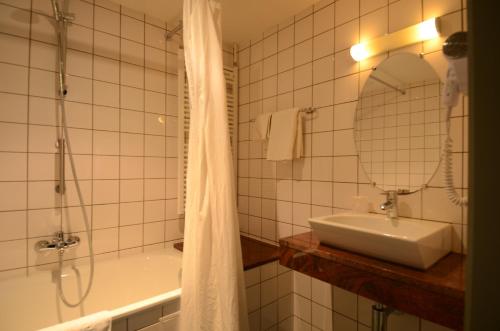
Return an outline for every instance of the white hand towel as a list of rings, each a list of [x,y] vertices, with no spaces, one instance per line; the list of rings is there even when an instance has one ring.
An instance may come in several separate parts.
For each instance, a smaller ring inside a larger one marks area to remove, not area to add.
[[[272,113],[265,113],[257,116],[255,120],[255,127],[257,138],[260,140],[265,140],[269,138],[269,132],[271,124],[271,117]]]
[[[298,108],[293,108],[293,109],[276,112],[272,114],[269,142],[267,148],[267,160],[281,161],[286,160],[290,160],[301,157],[303,148],[302,119],[300,112]]]
[[[40,331],[111,331],[112,320],[111,315],[108,311],[102,311],[84,317],[59,324],[46,328],[39,330]]]
[[[300,111],[298,111],[297,114],[297,130],[295,138],[294,151],[294,158],[299,159],[303,156],[303,129],[302,116]]]

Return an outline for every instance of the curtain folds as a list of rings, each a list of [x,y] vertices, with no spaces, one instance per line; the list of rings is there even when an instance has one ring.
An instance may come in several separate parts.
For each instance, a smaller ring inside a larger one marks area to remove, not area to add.
[[[185,59],[191,105],[186,198],[181,307],[181,331],[210,330],[248,330],[248,323],[244,279],[241,255],[233,166],[231,153],[227,118],[225,81],[223,72],[221,26],[221,5],[219,0],[184,0],[183,18]]]

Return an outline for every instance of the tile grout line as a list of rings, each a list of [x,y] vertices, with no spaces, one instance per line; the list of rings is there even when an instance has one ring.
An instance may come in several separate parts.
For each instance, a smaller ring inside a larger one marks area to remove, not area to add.
[[[92,247],[93,253],[95,256],[94,249],[94,187],[94,179],[95,175],[94,166],[94,159],[95,161],[94,152],[95,148],[94,145],[95,141],[94,136],[94,107],[93,102],[95,93],[94,88],[95,62],[95,57],[93,53],[91,58],[92,64],[92,70],[91,75],[92,79],[91,92],[92,101],[91,110],[91,129],[92,127],[91,136],[91,148],[92,154],[90,155],[91,163],[91,177],[92,179],[90,189],[90,214],[91,215],[87,214],[89,225],[90,236],[91,241]],[[92,4],[92,24],[95,25],[95,8]],[[94,41],[94,31],[92,28],[92,41]],[[92,43],[92,54],[94,49],[94,43]],[[86,206],[82,208],[87,208]]]
[[[143,87],[142,85],[143,93],[143,98],[142,102],[143,112],[143,126],[142,131],[143,144],[142,148],[143,150],[142,154],[143,160],[142,159],[143,167],[143,187],[142,210],[142,222],[141,220],[142,226],[142,252],[144,252],[145,238],[145,210],[146,188],[146,136],[145,138],[146,128],[145,101],[146,97],[144,92],[146,83],[146,46],[143,49]],[[143,23],[143,37],[145,42],[146,36],[145,38],[146,29],[145,22],[141,22]],[[123,13],[120,18],[120,22],[123,23]]]
[[[118,157],[118,197],[117,205],[118,211],[117,242],[117,252],[119,257],[121,257],[121,250],[122,240],[121,236],[122,232],[122,207],[121,198],[122,182],[120,174],[122,169],[122,107],[122,96],[121,98],[122,90],[121,88],[122,84],[122,68],[123,64],[122,59],[122,40],[121,36],[122,32],[121,21],[121,10],[122,6],[119,4],[119,10],[118,14],[120,15],[119,35],[119,50],[118,63],[119,67],[118,76],[118,149],[117,153]],[[94,2],[94,40],[95,38],[95,12],[96,6]],[[95,52],[95,42],[94,44],[94,54]]]
[[[166,195],[167,191],[166,186],[167,180],[165,179],[163,186],[164,191],[163,212],[163,237],[162,242],[164,247],[166,248],[166,242],[167,216]],[[164,130],[165,140],[165,146],[164,151],[165,155],[164,162],[164,175],[166,179],[168,172],[168,166],[167,162],[168,154],[168,149],[167,128],[165,124]],[[164,98],[165,106],[162,112],[166,115],[168,113],[167,106],[168,108],[167,102],[167,98],[166,94]],[[165,85],[165,89],[167,93],[168,90],[168,77],[166,74],[164,77]],[[168,65],[168,55],[169,54],[165,53],[164,58],[166,68]],[[168,40],[165,38],[164,42],[166,51],[168,48]],[[176,60],[179,58],[176,56]],[[165,118],[165,123],[166,123],[166,117]],[[178,165],[179,160],[177,160]],[[177,70],[177,74],[179,73]]]
[[[25,261],[26,273],[28,273],[29,259],[29,240],[27,239],[29,236],[29,226],[30,228],[29,219],[29,168],[30,164],[29,149],[29,125],[27,125],[26,128],[27,135],[26,144],[26,187],[25,185],[26,193],[26,200],[25,204],[26,208],[25,215],[25,226],[26,228],[25,233],[26,237],[26,241],[25,245],[26,251]],[[28,66],[31,62],[31,43],[32,27],[32,23],[33,17],[31,9],[33,5],[34,0],[30,0],[30,9],[29,13],[30,17],[30,21],[28,41]],[[30,117],[30,98],[26,95],[27,103],[27,107],[26,111],[27,119],[26,119],[29,124]],[[29,68],[27,73],[28,77],[28,92],[29,94],[30,82],[30,72]]]

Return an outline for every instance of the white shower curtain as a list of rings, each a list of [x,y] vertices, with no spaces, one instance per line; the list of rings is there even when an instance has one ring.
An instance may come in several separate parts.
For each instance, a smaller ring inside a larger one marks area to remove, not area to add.
[[[221,5],[219,0],[184,0],[183,18],[186,71],[188,78],[191,109],[185,216],[186,220],[184,238],[181,308],[181,330],[186,331],[208,330],[213,331],[236,330],[248,331],[246,300],[236,204],[234,176],[230,146],[226,105],[225,79],[223,73],[221,27]]]

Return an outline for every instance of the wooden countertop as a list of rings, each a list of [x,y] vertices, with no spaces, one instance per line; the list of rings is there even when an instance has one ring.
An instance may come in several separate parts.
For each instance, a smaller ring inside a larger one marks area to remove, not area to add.
[[[244,270],[248,270],[268,263],[274,261],[279,260],[279,247],[254,239],[245,236],[241,236],[241,245]],[[175,248],[181,251],[183,250],[183,242],[173,244]]]
[[[318,238],[311,232],[280,239],[280,264],[304,273],[365,297],[445,326],[458,330],[463,330],[464,299],[465,289],[465,256],[451,252],[426,271],[411,268],[320,244]]]

